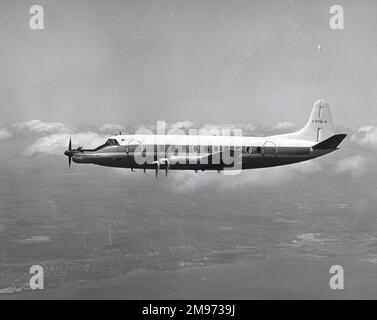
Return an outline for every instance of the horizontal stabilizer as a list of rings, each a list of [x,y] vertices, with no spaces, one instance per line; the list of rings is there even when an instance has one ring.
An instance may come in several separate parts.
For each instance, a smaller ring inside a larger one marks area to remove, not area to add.
[[[312,147],[314,149],[336,149],[337,147],[343,140],[346,136],[346,134],[336,134],[325,140],[317,144]]]

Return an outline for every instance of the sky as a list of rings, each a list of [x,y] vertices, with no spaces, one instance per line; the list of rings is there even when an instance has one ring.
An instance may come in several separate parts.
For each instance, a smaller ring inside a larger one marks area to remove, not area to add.
[[[198,0],[188,1],[173,0],[141,1],[53,1],[39,0],[45,11],[45,30],[35,32],[29,28],[29,9],[36,1],[22,1],[0,0],[0,97],[1,123],[6,126],[31,120],[100,126],[106,123],[119,123],[124,126],[150,125],[161,119],[169,122],[190,121],[200,124],[210,123],[214,124],[231,123],[276,125],[282,122],[305,124],[315,100],[323,97],[330,103],[335,124],[356,128],[376,123],[375,103],[377,96],[375,85],[377,69],[377,21],[376,17],[377,1],[258,1]],[[329,29],[330,8],[334,3],[344,7],[344,30]]]

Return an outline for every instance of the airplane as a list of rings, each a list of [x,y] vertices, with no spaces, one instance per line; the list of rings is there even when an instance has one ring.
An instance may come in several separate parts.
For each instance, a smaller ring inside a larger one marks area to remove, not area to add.
[[[334,127],[328,103],[323,100],[319,100],[314,103],[310,117],[306,124],[302,129],[295,132],[264,137],[256,137],[232,135],[209,135],[159,134],[113,135],[102,145],[94,149],[85,149],[81,147],[72,150],[72,141],[70,137],[68,150],[64,153],[68,158],[70,169],[72,160],[76,163],[87,163],[110,167],[137,169],[143,169],[144,173],[149,169],[153,169],[157,178],[160,169],[164,170],[167,177],[169,170],[193,170],[197,171],[216,170],[220,172],[226,170],[240,170],[279,166],[305,161],[319,157],[339,149],[338,147],[347,134],[335,134]]]

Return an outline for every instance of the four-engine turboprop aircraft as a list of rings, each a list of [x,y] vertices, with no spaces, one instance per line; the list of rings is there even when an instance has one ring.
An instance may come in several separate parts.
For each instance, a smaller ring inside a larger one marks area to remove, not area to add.
[[[291,133],[265,137],[254,137],[231,135],[224,136],[198,135],[143,134],[131,135],[115,135],[109,138],[106,143],[94,149],[72,148],[71,138],[69,142],[69,147],[65,154],[69,160],[69,166],[71,166],[71,159],[76,163],[90,163],[104,166],[146,170],[151,169],[155,170],[157,178],[159,169],[164,169],[167,176],[168,170],[215,170],[219,171],[233,169],[249,169],[284,165],[303,161],[315,158],[336,150],[347,134],[334,134],[334,128],[328,104],[322,100],[317,100],[314,104],[310,117],[307,123],[301,130]]]

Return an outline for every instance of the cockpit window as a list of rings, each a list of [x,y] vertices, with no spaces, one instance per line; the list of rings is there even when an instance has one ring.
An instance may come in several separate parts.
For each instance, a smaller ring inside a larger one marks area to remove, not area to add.
[[[105,144],[106,146],[111,145],[119,145],[118,141],[115,139],[108,139]]]
[[[104,144],[100,146],[93,150],[96,151],[97,151],[105,147],[112,146],[119,146],[119,144],[117,140],[115,139],[108,139]]]

